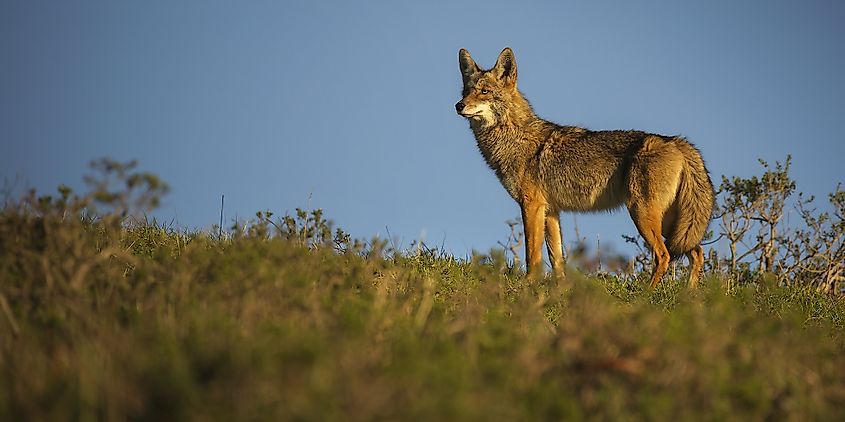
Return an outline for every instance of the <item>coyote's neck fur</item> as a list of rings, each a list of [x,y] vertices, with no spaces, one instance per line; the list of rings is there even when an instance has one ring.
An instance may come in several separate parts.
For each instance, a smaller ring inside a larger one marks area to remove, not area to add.
[[[473,102],[473,94],[468,95],[463,101],[465,110],[469,108],[470,116],[469,121],[479,149],[486,163],[495,173],[509,194],[519,202],[526,193],[522,185],[526,177],[537,179],[551,176],[558,171],[534,171],[545,167],[539,165],[544,151],[560,150],[583,136],[589,130],[575,126],[562,126],[538,117],[529,103],[515,86],[510,89],[502,89],[495,91],[490,100],[482,102],[480,106]],[[545,196],[546,192],[534,188],[530,194]],[[622,203],[607,204],[607,208],[612,208]]]
[[[509,107],[500,109],[495,107],[492,111],[493,119],[479,118],[470,120],[470,125],[477,141],[477,145],[486,163],[496,174],[510,195],[516,199],[520,195],[519,180],[524,172],[529,160],[536,156],[546,135],[554,124],[541,119],[534,113],[528,101],[518,91],[510,97]]]

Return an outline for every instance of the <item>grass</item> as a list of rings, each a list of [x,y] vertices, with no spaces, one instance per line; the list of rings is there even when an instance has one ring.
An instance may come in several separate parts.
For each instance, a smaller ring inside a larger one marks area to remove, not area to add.
[[[232,238],[220,239],[200,233],[185,233],[148,223],[127,225],[113,217],[94,221],[68,217],[62,207],[6,207],[0,219],[0,292],[8,310],[0,321],[0,416],[5,420],[96,419],[298,420],[447,419],[504,420],[547,419],[843,420],[845,410],[845,301],[810,290],[759,285],[725,288],[721,279],[707,278],[700,289],[690,292],[681,282],[666,281],[650,292],[642,281],[628,281],[611,276],[530,279],[508,268],[500,253],[460,260],[424,248],[408,254],[385,252],[379,244],[341,248],[282,235],[268,236],[266,223],[237,231]]]

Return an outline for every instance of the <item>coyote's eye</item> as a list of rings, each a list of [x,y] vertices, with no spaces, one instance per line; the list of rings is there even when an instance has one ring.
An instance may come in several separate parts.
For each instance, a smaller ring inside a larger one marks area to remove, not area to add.
[[[491,93],[491,91],[486,89],[482,89],[480,92],[482,93],[480,94],[487,94]]]

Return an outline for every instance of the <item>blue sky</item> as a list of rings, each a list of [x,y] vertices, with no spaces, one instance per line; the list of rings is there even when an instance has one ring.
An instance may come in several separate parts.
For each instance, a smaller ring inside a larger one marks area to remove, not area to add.
[[[461,84],[457,62],[457,49],[467,47],[481,66],[490,67],[503,47],[513,47],[519,70],[519,86],[542,118],[597,129],[637,129],[689,137],[702,151],[715,181],[723,174],[748,176],[760,172],[757,157],[772,161],[794,155],[793,175],[802,191],[822,195],[833,190],[843,176],[845,97],[845,3],[834,1],[648,1],[472,2],[92,1],[0,1],[0,177],[24,179],[28,186],[49,192],[62,182],[81,188],[88,161],[101,156],[139,161],[143,169],[157,173],[173,187],[157,217],[190,228],[208,228],[218,220],[220,194],[226,194],[226,220],[268,208],[280,215],[300,207],[318,207],[355,237],[392,234],[405,245],[421,237],[462,257],[473,249],[486,251],[508,236],[504,221],[518,216],[518,209],[483,162],[466,121],[453,112]],[[581,236],[621,246],[620,233],[636,233],[624,210],[611,214],[577,216]],[[573,216],[562,216],[565,241],[573,240]]]

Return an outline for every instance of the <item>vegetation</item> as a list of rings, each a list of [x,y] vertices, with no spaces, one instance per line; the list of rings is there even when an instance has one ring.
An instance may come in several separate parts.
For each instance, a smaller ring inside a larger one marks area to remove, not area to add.
[[[378,241],[357,241],[331,226],[318,209],[278,218],[265,211],[222,236],[181,231],[136,218],[139,212],[154,205],[167,187],[152,175],[136,172],[134,166],[103,160],[96,165],[99,175],[90,179],[92,193],[79,197],[63,187],[57,197],[38,197],[34,192],[4,204],[0,225],[0,420],[76,419],[345,420],[396,419],[732,419],[845,419],[845,301],[810,282],[785,283],[778,273],[738,268],[713,270],[699,290],[686,290],[682,281],[665,280],[653,292],[644,288],[647,274],[619,275],[600,273],[587,277],[528,279],[506,259],[504,249],[463,261],[420,244],[404,252]],[[842,233],[817,214],[810,213],[824,233]],[[764,246],[747,255],[767,257],[774,252]],[[812,226],[792,239],[814,239]]]
[[[833,193],[828,195],[829,211],[819,212],[814,206],[815,198],[799,194],[794,208],[802,221],[792,226],[783,223],[789,201],[796,188],[796,183],[787,175],[792,159],[788,156],[784,164],[777,162],[772,166],[760,159],[765,171],[761,177],[741,178],[737,177],[729,178],[723,176],[720,188],[722,203],[718,212],[720,236],[728,240],[731,254],[727,260],[713,260],[715,270],[725,267],[724,274],[754,275],[753,261],[756,260],[756,273],[773,273],[781,284],[813,286],[826,293],[841,294],[845,288],[845,191],[838,185]],[[747,256],[752,260],[743,261]]]

